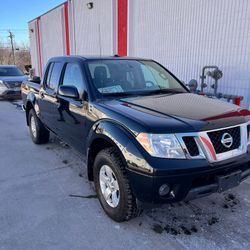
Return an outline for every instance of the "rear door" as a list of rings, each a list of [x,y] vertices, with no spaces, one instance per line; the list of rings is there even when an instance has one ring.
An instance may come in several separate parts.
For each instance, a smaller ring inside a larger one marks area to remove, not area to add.
[[[62,70],[63,66],[63,62],[52,62],[48,65],[42,87],[39,94],[40,96],[40,103],[39,105],[41,114],[41,118],[44,123],[50,129],[56,133],[58,132],[58,130],[56,122],[55,122],[57,118],[57,105],[58,107],[57,93],[58,87],[60,83],[61,79]]]

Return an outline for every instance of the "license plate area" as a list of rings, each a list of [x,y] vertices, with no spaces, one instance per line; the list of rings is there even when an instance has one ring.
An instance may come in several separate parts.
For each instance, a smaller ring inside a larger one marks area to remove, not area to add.
[[[216,177],[218,185],[218,192],[222,192],[237,186],[240,184],[241,176],[241,171],[237,171],[227,175],[219,176]]]

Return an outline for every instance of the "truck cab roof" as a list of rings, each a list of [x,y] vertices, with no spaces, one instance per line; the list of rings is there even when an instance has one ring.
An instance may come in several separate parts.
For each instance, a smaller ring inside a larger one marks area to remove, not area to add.
[[[105,56],[91,55],[72,55],[68,56],[63,56],[53,57],[48,61],[59,60],[66,60],[70,58],[75,59],[86,60],[148,60],[152,61],[152,59],[151,59],[136,57],[121,56],[117,55],[110,56],[106,55]]]

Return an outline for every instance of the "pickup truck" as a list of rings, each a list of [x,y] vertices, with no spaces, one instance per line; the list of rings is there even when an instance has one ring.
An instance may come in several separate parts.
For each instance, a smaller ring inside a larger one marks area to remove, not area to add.
[[[24,82],[22,86],[22,96],[27,122],[33,142],[37,144],[47,143],[51,132],[55,134],[69,145],[81,153],[86,162],[88,179],[94,182],[98,198],[106,214],[114,220],[119,222],[127,220],[137,215],[141,205],[146,203],[155,204],[169,203],[198,198],[209,195],[215,192],[222,192],[238,185],[250,175],[250,111],[232,104],[191,93],[186,86],[164,67],[155,61],[146,59],[114,56],[108,57],[94,57],[68,56],[51,58],[47,64],[41,81],[37,78],[33,81]]]

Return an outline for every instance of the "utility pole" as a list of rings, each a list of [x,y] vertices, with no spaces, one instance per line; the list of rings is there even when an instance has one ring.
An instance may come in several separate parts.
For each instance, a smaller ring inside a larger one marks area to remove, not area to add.
[[[9,30],[8,33],[9,31],[9,36],[8,36],[10,39],[11,43],[11,47],[13,60],[14,66],[15,64],[15,56],[14,45],[13,40],[14,36],[12,32]]]

